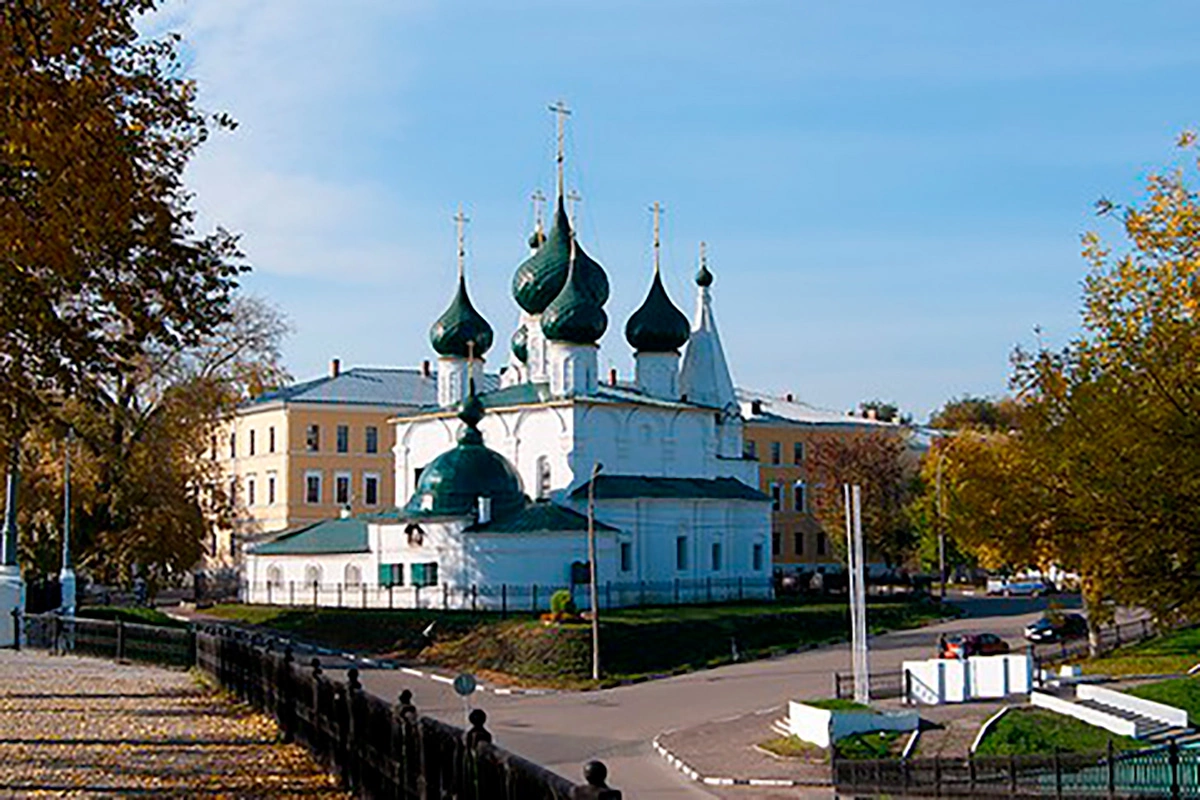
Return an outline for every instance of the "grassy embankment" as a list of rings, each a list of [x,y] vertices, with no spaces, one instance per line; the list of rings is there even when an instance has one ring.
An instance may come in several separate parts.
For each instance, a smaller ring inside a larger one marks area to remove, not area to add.
[[[1123,691],[1129,694],[1145,699],[1162,703],[1188,711],[1191,726],[1200,725],[1200,678],[1188,677],[1166,680],[1134,687]]]
[[[499,614],[426,610],[348,610],[226,605],[209,610],[216,616],[262,626],[311,642],[370,655],[400,658],[488,675],[494,680],[503,675],[517,682],[566,687],[590,687],[590,625],[545,625],[528,614],[499,619]],[[769,657],[844,638],[849,626],[845,603],[781,601],[613,610],[602,614],[601,653],[606,685],[682,673],[732,662],[735,645],[740,660]],[[920,626],[952,613],[936,603],[882,600],[870,603],[868,621],[873,633]],[[433,646],[421,637],[421,630],[435,621]]]
[[[78,608],[76,613],[78,617],[103,620],[120,620],[126,623],[161,626],[180,628],[186,628],[188,623],[173,618],[154,608],[136,607],[101,606],[83,606]]]
[[[1183,674],[1200,662],[1200,626],[1171,632],[1138,644],[1124,646],[1100,658],[1084,660],[1080,663],[1085,673],[1114,675],[1154,675]]]
[[[1024,707],[1012,710],[999,719],[981,742],[976,754],[980,756],[999,756],[1037,754],[1044,755],[1057,751],[1065,753],[1095,753],[1105,751],[1110,738],[1116,750],[1132,750],[1145,746],[1132,738],[1115,735],[1103,729],[1063,715],[1039,708]]]

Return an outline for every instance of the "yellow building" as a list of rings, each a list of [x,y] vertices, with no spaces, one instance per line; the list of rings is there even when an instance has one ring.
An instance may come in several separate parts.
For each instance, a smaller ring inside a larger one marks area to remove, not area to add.
[[[347,507],[353,514],[380,509],[394,504],[393,469],[394,428],[387,420],[437,403],[437,378],[428,361],[419,369],[354,368],[342,372],[335,359],[327,376],[268,392],[245,403],[211,440],[212,457],[220,461],[227,489],[234,501],[235,519],[232,529],[216,533],[209,547],[209,566],[230,566],[239,562],[241,545],[296,525],[337,517]]]
[[[772,560],[776,572],[811,571],[819,567],[841,567],[842,561],[835,554],[832,538],[845,533],[824,530],[812,513],[812,488],[807,469],[808,455],[814,444],[824,439],[884,430],[905,436],[907,429],[897,424],[820,410],[796,401],[790,395],[780,398],[739,389],[738,396],[745,423],[744,436],[745,456],[759,461],[760,490],[772,498]]]

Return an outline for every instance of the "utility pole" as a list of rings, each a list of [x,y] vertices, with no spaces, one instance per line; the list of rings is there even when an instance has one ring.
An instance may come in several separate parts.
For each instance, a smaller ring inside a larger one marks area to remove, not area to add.
[[[76,578],[72,565],[70,545],[71,528],[71,452],[74,441],[74,427],[68,429],[64,450],[64,507],[62,561],[62,568],[60,573],[61,609],[65,616],[75,616]]]
[[[854,701],[868,705],[870,699],[869,656],[867,637],[864,551],[861,522],[861,486],[845,484],[844,491],[847,537],[847,547],[848,591],[850,603],[852,649],[852,664],[854,680]]]
[[[935,497],[936,503],[935,521],[938,539],[939,576],[940,587],[939,592],[941,600],[945,600],[946,596],[945,535],[943,517],[942,488],[942,470],[944,454],[939,448],[938,458],[936,464],[936,477],[935,481],[936,489]]]
[[[599,618],[597,576],[597,558],[595,536],[595,486],[598,475],[602,468],[602,463],[594,462],[589,483],[588,500],[588,527],[589,591],[591,611],[592,647],[592,679],[598,681],[600,676]]]

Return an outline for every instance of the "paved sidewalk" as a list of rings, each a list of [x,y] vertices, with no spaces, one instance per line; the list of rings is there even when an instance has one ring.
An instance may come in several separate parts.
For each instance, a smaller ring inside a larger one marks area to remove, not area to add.
[[[284,797],[301,795],[328,798],[346,797],[300,746],[279,744],[272,721],[199,686],[189,673],[74,656],[55,657],[43,652],[0,650],[0,797],[63,795],[82,797],[152,793],[170,796]]]

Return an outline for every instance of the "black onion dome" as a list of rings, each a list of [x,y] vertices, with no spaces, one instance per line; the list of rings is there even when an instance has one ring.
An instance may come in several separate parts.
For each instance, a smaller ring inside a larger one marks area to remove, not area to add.
[[[562,290],[543,311],[541,321],[542,330],[548,340],[578,344],[595,344],[607,329],[607,316],[600,304],[595,301],[587,289],[586,279],[581,276],[577,262],[569,271],[566,283]]]
[[[560,293],[565,285],[571,262],[571,226],[559,196],[552,227],[534,254],[518,267],[513,280],[513,295],[518,304],[529,314],[541,314]],[[609,283],[603,268],[586,254],[576,241],[575,246],[574,268],[579,274],[579,289],[597,307],[602,306],[609,298]]]
[[[696,274],[695,279],[696,284],[702,287],[709,287],[713,282],[713,275],[708,269],[706,263],[702,260],[699,268]]]
[[[471,353],[468,343],[474,342],[473,352],[475,357],[481,357],[491,347],[493,340],[493,330],[488,322],[478,313],[469,300],[464,278],[460,276],[457,292],[449,307],[433,325],[430,330],[430,340],[435,351],[443,356],[467,358]]]
[[[662,353],[676,351],[686,343],[690,335],[690,325],[686,317],[670,300],[662,283],[660,273],[656,270],[646,299],[627,321],[625,332],[627,341],[639,352]]]
[[[511,340],[511,348],[513,353],[520,363],[527,363],[528,359],[528,331],[526,325],[521,325],[514,333]]]

